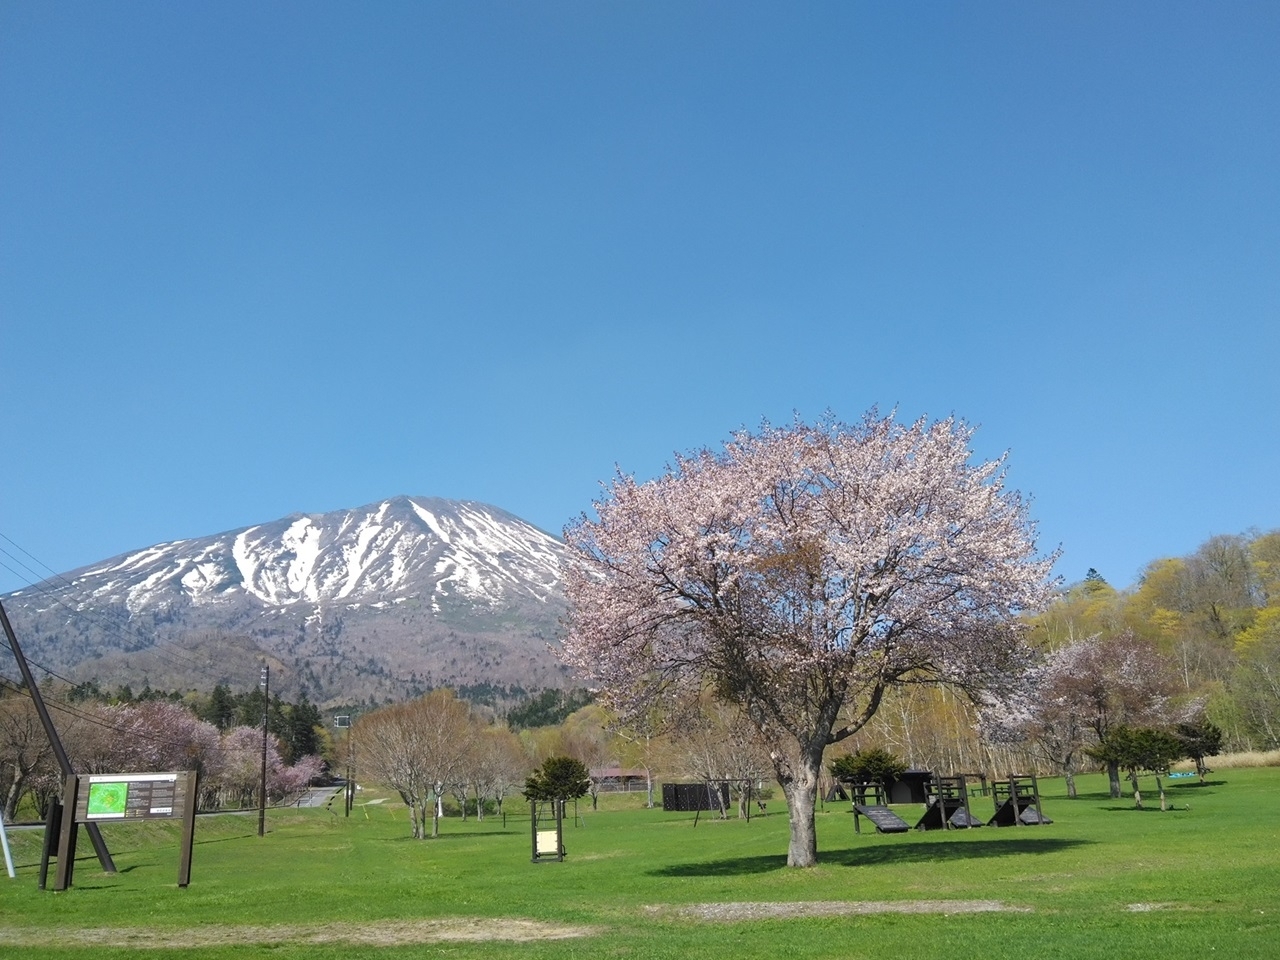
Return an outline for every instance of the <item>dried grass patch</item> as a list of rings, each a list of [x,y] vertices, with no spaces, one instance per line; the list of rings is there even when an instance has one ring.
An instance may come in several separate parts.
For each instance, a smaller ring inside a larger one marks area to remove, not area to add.
[[[949,914],[995,912],[1031,912],[1031,907],[1015,906],[992,900],[911,900],[907,901],[830,901],[709,903],[678,906],[672,905],[658,905],[645,908],[649,913],[691,918],[706,922],[739,922],[743,921],[894,913],[909,914]]]
[[[595,928],[520,919],[453,918],[432,920],[266,926],[214,925],[175,929],[101,927],[74,930],[0,929],[0,946],[88,946],[167,950],[253,944],[323,944],[340,943],[368,946],[397,946],[439,942],[497,941],[526,942],[557,940],[589,936],[598,932]]]

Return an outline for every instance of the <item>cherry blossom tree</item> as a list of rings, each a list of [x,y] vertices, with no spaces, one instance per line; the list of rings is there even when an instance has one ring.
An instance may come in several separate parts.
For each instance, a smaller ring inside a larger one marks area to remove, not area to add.
[[[1050,558],[1036,557],[1033,527],[1021,496],[1005,488],[1005,460],[973,462],[970,427],[954,419],[905,425],[873,412],[851,426],[834,419],[736,434],[719,452],[705,450],[677,458],[665,474],[644,484],[620,474],[594,506],[597,520],[584,515],[564,531],[570,554],[565,583],[571,604],[564,653],[567,663],[600,687],[605,704],[625,716],[638,714],[667,695],[695,696],[700,688],[741,707],[764,741],[790,811],[789,865],[808,866],[818,862],[814,811],[824,749],[856,732],[874,715],[887,689],[902,683],[952,683],[972,693],[1002,688],[1021,671],[1026,652],[1018,614],[1047,600]]]
[[[987,713],[988,734],[995,740],[1030,742],[1065,774],[1069,796],[1075,797],[1074,775],[1077,763],[1085,752],[1104,761],[1108,769],[1112,798],[1120,797],[1120,763],[1108,756],[1101,758],[1093,748],[1107,740],[1114,727],[1166,727],[1191,718],[1200,707],[1196,701],[1179,703],[1175,698],[1179,685],[1171,662],[1152,643],[1125,630],[1116,636],[1095,635],[1048,652],[1011,699],[998,705]]]
[[[0,815],[7,821],[13,821],[19,803],[34,781],[42,777],[58,782],[58,772],[51,746],[32,701],[24,696],[7,697],[0,695]]]

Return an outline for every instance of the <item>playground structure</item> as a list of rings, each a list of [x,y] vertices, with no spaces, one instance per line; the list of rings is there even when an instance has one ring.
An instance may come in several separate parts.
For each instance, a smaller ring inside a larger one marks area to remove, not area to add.
[[[1043,813],[1035,774],[1011,774],[1008,779],[988,781],[984,775],[961,774],[946,776],[931,773],[925,783],[924,811],[915,825],[915,830],[954,829],[970,829],[983,826],[985,821],[974,815],[969,803],[971,780],[978,779],[982,786],[975,788],[983,795],[991,795],[996,813],[984,824],[990,826],[1023,826],[1051,824],[1052,820]],[[861,821],[864,817],[872,823],[878,833],[905,833],[913,828],[890,805],[895,795],[885,784],[873,782],[841,781],[837,786],[839,794],[851,799],[856,833],[861,834]]]
[[[843,785],[852,800],[854,818],[855,832],[860,834],[860,819],[864,817],[870,821],[878,833],[896,833],[907,832],[911,827],[887,805],[887,792],[883,784],[875,782],[850,782]],[[869,794],[871,802],[867,803]]]
[[[995,806],[995,813],[987,824],[1000,827],[1007,826],[1044,825],[1054,822],[1043,814],[1036,776],[1032,774],[1012,775],[1006,780],[992,782],[992,795]]]
[[[973,816],[969,806],[966,776],[962,774],[945,777],[934,774],[930,782],[925,811],[915,826],[917,830],[972,828],[982,826],[984,822]]]

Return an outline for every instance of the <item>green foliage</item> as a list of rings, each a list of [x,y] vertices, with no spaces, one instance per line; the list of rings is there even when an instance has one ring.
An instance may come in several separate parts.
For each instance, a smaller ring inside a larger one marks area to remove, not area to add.
[[[861,782],[887,784],[908,768],[907,763],[885,749],[878,747],[871,747],[840,757],[831,764],[831,773],[837,780],[849,780]]]
[[[1181,745],[1181,755],[1192,759],[1196,762],[1198,771],[1202,769],[1204,758],[1216,755],[1221,752],[1223,743],[1223,732],[1215,723],[1202,719],[1195,722],[1178,724],[1174,732]]]
[[[592,702],[594,698],[589,691],[583,688],[564,690],[549,688],[522,701],[507,714],[507,721],[512,730],[517,730],[559,725],[573,713]]]
[[[1085,752],[1096,759],[1128,770],[1133,789],[1135,806],[1141,809],[1142,803],[1138,777],[1140,771],[1148,771],[1158,776],[1166,772],[1171,762],[1186,756],[1184,743],[1178,736],[1165,730],[1117,726],[1112,728],[1098,746]],[[1163,788],[1161,794],[1161,809],[1165,807]]]
[[[577,799],[587,794],[591,786],[588,769],[581,761],[567,756],[555,756],[549,758],[527,778],[523,794],[528,800],[541,801]]]
[[[1167,731],[1151,728],[1137,728],[1118,726],[1111,729],[1104,740],[1096,747],[1087,751],[1090,756],[1104,763],[1116,763],[1122,768],[1132,772],[1147,771],[1158,773],[1166,771],[1171,763],[1187,755],[1182,740],[1177,736]]]
[[[226,684],[218,683],[214,688],[207,702],[198,712],[200,718],[212,724],[221,731],[229,730],[236,724],[237,708],[236,699]]]
[[[281,737],[285,762],[290,764],[305,756],[320,755],[322,748],[320,731],[323,727],[323,721],[319,711],[308,699],[304,692],[299,702],[285,705],[282,710],[284,717],[284,729]]]

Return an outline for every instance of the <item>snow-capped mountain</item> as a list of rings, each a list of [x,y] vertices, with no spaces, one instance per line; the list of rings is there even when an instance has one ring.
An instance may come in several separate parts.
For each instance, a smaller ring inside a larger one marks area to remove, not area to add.
[[[563,608],[560,579],[561,541],[498,508],[475,502],[399,496],[353,510],[291,517],[213,536],[164,543],[85,567],[5,597],[5,605],[31,658],[76,678],[171,689],[178,685],[206,690],[219,681],[246,688],[257,676],[256,656],[278,665],[286,692],[292,687],[323,703],[398,698],[438,685],[536,688],[562,684],[564,672],[546,647],[555,640]]]

